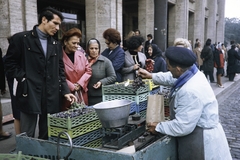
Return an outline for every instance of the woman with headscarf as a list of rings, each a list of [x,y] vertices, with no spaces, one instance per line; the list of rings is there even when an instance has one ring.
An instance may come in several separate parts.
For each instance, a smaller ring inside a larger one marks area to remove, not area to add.
[[[166,72],[167,70],[167,65],[165,60],[162,55],[162,52],[159,47],[155,44],[149,44],[147,50],[148,48],[148,53],[147,51],[146,56],[148,60],[150,59],[154,61],[152,73],[156,73],[161,71],[162,72]],[[146,70],[147,68],[147,61],[146,63]]]
[[[100,43],[97,39],[93,38],[88,41],[86,51],[88,58],[89,63],[92,69],[92,75],[88,84],[88,98],[89,106],[94,105],[98,103],[102,102],[102,85],[107,85],[116,82],[116,76],[112,63],[109,59],[104,56],[100,55]]]
[[[145,64],[146,58],[145,54],[141,52],[143,47],[144,38],[140,36],[131,36],[127,42],[127,45],[128,49],[129,50],[125,51],[125,61],[124,66],[122,69],[123,81],[130,80],[134,80],[136,76],[136,71],[140,68],[145,68]]]
[[[62,38],[63,50],[63,60],[65,68],[65,74],[67,83],[69,88],[72,93],[77,93],[80,101],[83,101],[87,106],[88,104],[88,98],[87,94],[88,90],[87,86],[90,78],[92,74],[91,68],[85,55],[85,54],[78,50],[79,45],[80,43],[81,35],[82,35],[80,30],[76,28],[72,28],[65,33]],[[70,103],[66,101],[64,101],[63,106],[63,110],[64,110],[70,107]]]

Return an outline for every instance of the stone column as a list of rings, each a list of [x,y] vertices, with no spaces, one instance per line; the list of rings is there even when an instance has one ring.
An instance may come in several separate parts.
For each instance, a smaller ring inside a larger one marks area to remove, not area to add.
[[[224,38],[225,22],[225,0],[219,0],[218,3],[218,16],[217,31],[216,36],[217,42],[224,42]]]
[[[195,5],[194,20],[194,34],[193,39],[194,37],[193,45],[195,44],[195,40],[198,38],[201,42],[202,48],[206,40],[204,38],[204,31],[205,15],[204,17],[205,13],[205,5],[204,1],[206,0],[201,1],[197,0],[199,1],[195,1]]]
[[[91,38],[96,38],[100,41],[101,45],[101,51],[102,51],[107,47],[105,43],[104,44],[104,39],[102,35],[105,30],[109,28],[113,28],[117,29],[120,33],[122,36],[122,0],[87,0],[86,2],[85,0],[86,10],[86,29],[87,41]]]
[[[167,14],[168,0],[155,0],[154,3],[155,10],[154,17],[154,43],[156,43],[163,52],[166,50],[167,43]]]
[[[146,40],[146,35],[148,34],[152,34],[154,39],[154,0],[139,0],[138,17],[138,28],[141,32],[141,34]]]
[[[206,37],[205,37],[206,39],[210,38],[212,41],[212,43],[215,43],[217,39],[216,38],[216,22],[217,6],[217,0],[207,0],[207,8],[209,9],[208,16],[207,23],[206,27],[208,28],[205,28],[206,32]]]
[[[24,22],[24,29],[27,30],[32,30],[33,26],[37,24],[38,24],[38,20],[37,5],[37,0],[24,0],[23,2],[24,4],[23,3],[24,20],[23,18]]]
[[[172,46],[175,39],[178,38],[188,38],[188,13],[189,13],[188,9],[189,4],[189,0],[177,0],[175,6],[171,7],[169,7],[169,18],[168,35],[168,46]]]

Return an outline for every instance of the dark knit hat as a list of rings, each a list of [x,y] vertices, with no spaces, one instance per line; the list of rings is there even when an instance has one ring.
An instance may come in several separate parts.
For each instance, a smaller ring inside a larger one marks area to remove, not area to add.
[[[182,47],[171,47],[167,48],[165,52],[165,56],[170,60],[175,62],[175,63],[187,66],[190,66],[194,64],[195,63],[197,58],[195,54],[190,50],[186,48]]]

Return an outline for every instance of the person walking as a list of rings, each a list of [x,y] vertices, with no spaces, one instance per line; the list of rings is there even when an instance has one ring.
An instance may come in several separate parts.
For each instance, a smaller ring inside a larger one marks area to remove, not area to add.
[[[20,117],[21,119],[20,124],[21,132],[26,132],[27,136],[31,137],[35,137],[35,129],[38,120],[39,132],[39,139],[48,139],[47,115],[48,113],[52,114],[60,111],[61,107],[61,100],[63,96],[72,103],[76,101],[76,97],[71,93],[67,85],[64,73],[64,66],[62,58],[63,56],[61,44],[52,37],[55,33],[56,34],[63,19],[62,13],[50,7],[47,7],[39,14],[38,25],[34,26],[33,30],[21,32],[16,34],[11,37],[10,44],[7,51],[5,62],[5,67],[7,75],[11,76],[11,78],[16,78],[17,82],[16,97],[18,106],[20,110]]]
[[[177,141],[177,159],[182,160],[230,160],[232,159],[226,136],[219,120],[218,103],[213,91],[210,85],[202,72],[198,70],[197,66],[195,65],[196,59],[196,55],[190,50],[183,47],[169,47],[165,53],[169,72],[150,73],[143,69],[139,69],[138,74],[144,78],[152,78],[155,85],[156,84],[172,86],[169,97],[170,101],[169,103],[170,111],[170,120],[158,123],[155,122],[147,124],[150,132],[154,134],[160,133],[175,137]]]

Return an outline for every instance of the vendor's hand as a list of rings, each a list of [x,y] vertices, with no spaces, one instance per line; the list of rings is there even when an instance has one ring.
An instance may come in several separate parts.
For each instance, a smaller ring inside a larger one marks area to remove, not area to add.
[[[147,126],[149,132],[153,134],[157,134],[158,133],[155,129],[158,123],[156,122],[151,122],[153,123],[148,123]]]
[[[72,104],[77,101],[76,95],[75,97],[72,93],[68,93],[70,94],[65,94],[64,96],[70,103],[71,101],[71,105]]]
[[[145,79],[152,79],[152,74],[146,70],[141,68],[138,70],[138,75]]]
[[[97,83],[93,85],[93,88],[98,89],[100,87],[101,87],[102,82],[101,84],[101,82],[97,82]]]

